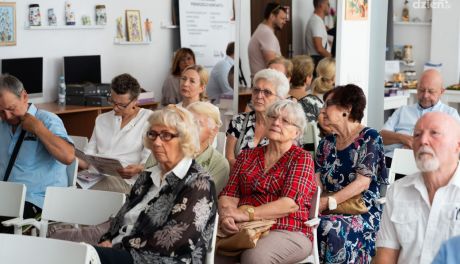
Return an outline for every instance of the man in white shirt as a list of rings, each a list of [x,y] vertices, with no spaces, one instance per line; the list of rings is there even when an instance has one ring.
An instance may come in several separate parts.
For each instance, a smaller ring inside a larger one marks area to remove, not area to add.
[[[460,150],[460,123],[448,114],[439,112],[434,112],[423,115],[416,124],[414,132],[413,146],[415,159],[420,172],[407,176],[389,187],[386,197],[386,202],[376,243],[377,248],[377,254],[374,260],[376,264],[401,263],[408,264],[415,263],[427,264],[432,262],[443,241],[449,238],[460,234],[460,169],[458,165]]]
[[[403,106],[396,110],[384,125],[380,132],[385,146],[385,155],[387,158],[387,166],[391,166],[391,159],[395,148],[412,148],[413,137],[412,135],[415,124],[420,117],[425,114],[431,112],[443,112],[448,114],[460,122],[460,117],[457,110],[441,102],[440,99],[444,92],[442,76],[437,70],[432,69],[424,71],[420,78],[417,89],[417,95],[418,103],[411,105]]]
[[[329,12],[329,0],[313,0],[314,9],[315,9],[313,14],[308,21],[305,33],[305,41],[307,50],[307,54],[311,56],[314,62],[316,66],[320,60],[325,57],[330,57],[331,53],[327,49],[328,44],[326,27],[324,22],[324,18]]]
[[[251,74],[251,78],[259,71],[266,68],[268,62],[276,57],[281,55],[280,44],[275,34],[275,30],[281,30],[286,23],[287,17],[287,10],[282,5],[275,3],[268,3],[265,9],[263,22],[259,24],[257,28],[254,32],[249,42],[248,51]]]

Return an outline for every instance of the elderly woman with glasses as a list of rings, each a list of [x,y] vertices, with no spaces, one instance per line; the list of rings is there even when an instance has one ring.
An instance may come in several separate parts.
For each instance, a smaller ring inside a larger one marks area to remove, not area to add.
[[[209,243],[211,243],[216,212],[216,198],[215,187],[211,177],[193,158],[200,148],[198,130],[192,114],[184,108],[171,105],[153,113],[148,120],[149,128],[145,137],[145,144],[151,151],[158,164],[142,173],[139,177],[132,189],[128,199],[115,218],[111,222],[110,230],[102,236],[100,244],[96,248],[102,263],[121,263],[125,264],[136,263],[204,263]]]
[[[90,188],[92,189],[129,193],[131,187],[136,180],[137,176],[143,169],[146,161],[149,155],[149,150],[143,146],[142,135],[145,129],[146,122],[152,111],[147,109],[141,108],[137,105],[137,99],[140,93],[140,86],[137,80],[129,74],[122,74],[113,79],[111,85],[111,95],[108,102],[113,106],[113,110],[98,116],[95,122],[95,126],[89,143],[84,150],[85,154],[101,155],[119,159],[124,167],[117,172],[121,177],[104,177],[100,181]],[[80,158],[78,166],[82,169],[88,169],[88,164]]]
[[[376,130],[362,125],[361,122],[366,104],[366,98],[361,88],[352,84],[339,86],[326,94],[324,106],[321,111],[325,125],[332,130],[333,134],[327,135],[320,143],[316,153],[315,166],[318,183],[325,195],[320,200],[321,221],[318,230],[318,240],[320,252],[320,259],[322,263],[370,263],[375,253],[375,241],[381,217],[382,207],[377,201],[380,197],[380,184],[387,184],[387,176],[384,157],[382,138]],[[337,208],[337,206],[356,196],[360,197],[367,209],[353,212],[349,209],[339,213],[331,211]]]
[[[268,107],[278,100],[286,98],[289,91],[289,82],[285,75],[273,69],[265,69],[257,72],[253,79],[252,97],[253,111],[239,114],[232,119],[227,130],[226,157],[232,168],[238,154],[245,149],[251,149],[260,146],[264,146],[268,144],[268,140],[265,136],[266,126],[266,117],[265,112]]]
[[[267,146],[244,150],[238,157],[232,171],[228,184],[220,194],[219,203],[219,218],[221,231],[226,234],[233,234],[238,232],[237,223],[263,219],[275,219],[276,223],[267,236],[262,237],[255,248],[243,251],[239,260],[225,257],[218,255],[219,259],[215,263],[225,263],[229,261],[236,261],[242,263],[296,263],[304,259],[312,250],[312,230],[303,223],[308,219],[312,196],[316,190],[313,161],[310,154],[294,144],[303,133],[303,129],[306,125],[305,116],[300,105],[290,100],[285,99],[274,103],[267,109],[266,129],[265,133],[270,142]]]

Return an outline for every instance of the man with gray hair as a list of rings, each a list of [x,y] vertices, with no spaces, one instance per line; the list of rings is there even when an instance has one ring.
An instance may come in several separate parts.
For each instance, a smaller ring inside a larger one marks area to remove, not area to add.
[[[460,123],[449,114],[438,112],[431,112],[424,115],[419,119],[415,126],[412,145],[417,166],[420,172],[405,177],[390,186],[386,196],[386,202],[376,244],[378,248],[375,260],[375,264],[400,263],[431,263],[444,240],[454,236],[460,235],[460,169],[458,165],[460,150]]]
[[[0,76],[0,180],[25,184],[27,188],[24,212],[24,218],[33,217],[40,212],[43,205],[46,188],[50,186],[68,186],[66,171],[66,165],[71,164],[75,157],[74,148],[61,120],[55,114],[39,109],[33,104],[28,103],[28,95],[22,84],[16,77],[6,74]]]

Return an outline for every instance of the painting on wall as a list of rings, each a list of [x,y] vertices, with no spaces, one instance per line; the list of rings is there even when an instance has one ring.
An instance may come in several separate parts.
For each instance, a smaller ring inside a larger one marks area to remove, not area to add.
[[[15,7],[15,3],[11,2],[0,2],[0,46],[11,46],[16,45],[16,24]]]
[[[143,40],[142,32],[142,28],[140,12],[139,10],[126,10],[126,19],[127,35],[128,41],[133,42],[142,42]]]
[[[346,0],[345,16],[345,20],[367,20],[368,18],[368,0]]]

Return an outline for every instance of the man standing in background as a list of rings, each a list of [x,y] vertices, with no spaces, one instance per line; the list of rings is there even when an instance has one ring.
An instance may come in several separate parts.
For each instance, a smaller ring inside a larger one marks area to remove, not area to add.
[[[306,46],[307,50],[307,54],[311,56],[315,63],[315,67],[322,58],[331,56],[331,53],[327,49],[328,41],[328,37],[324,21],[324,17],[328,15],[329,11],[329,0],[313,0],[314,9],[315,9],[313,14],[310,18],[307,24],[305,35]]]

